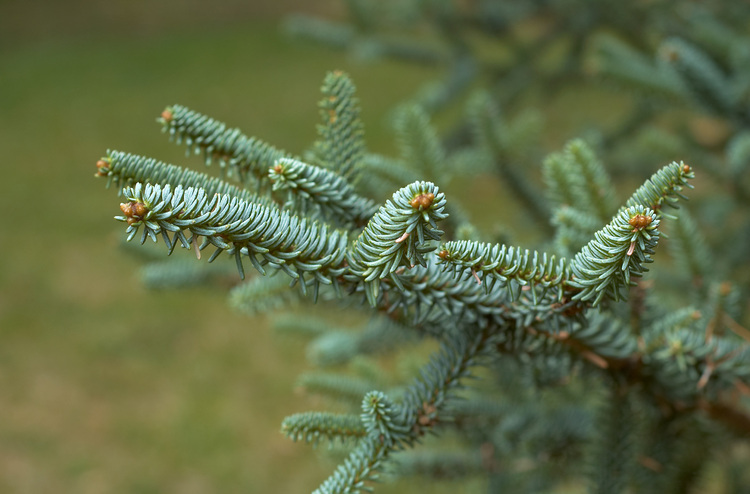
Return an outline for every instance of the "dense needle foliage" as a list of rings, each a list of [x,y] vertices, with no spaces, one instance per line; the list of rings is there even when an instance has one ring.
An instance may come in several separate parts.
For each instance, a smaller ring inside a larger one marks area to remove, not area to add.
[[[335,321],[302,316],[278,318],[278,330],[310,337],[310,360],[322,367],[358,362],[360,373],[312,373],[302,378],[304,388],[342,401],[338,412],[318,411],[288,416],[281,431],[294,441],[340,443],[346,450],[337,469],[315,492],[361,492],[384,474],[424,475],[437,479],[485,478],[488,492],[550,492],[568,485],[587,486],[591,492],[685,492],[699,489],[707,467],[719,469],[723,492],[741,492],[750,482],[740,466],[748,460],[740,445],[750,434],[750,333],[747,329],[750,280],[750,66],[749,9],[726,1],[711,9],[698,3],[632,2],[559,1],[555,2],[386,2],[350,1],[351,24],[301,17],[290,20],[289,30],[367,59],[387,56],[446,68],[446,77],[393,110],[398,157],[368,151],[354,83],[343,71],[328,72],[323,82],[317,142],[295,155],[182,105],[168,106],[157,119],[168,137],[221,169],[221,178],[120,151],[109,151],[97,163],[97,174],[121,189],[120,220],[126,224],[128,240],[163,242],[170,255],[178,245],[218,263],[228,256],[240,272],[230,296],[232,305],[250,313],[275,310],[292,303],[317,303],[363,314],[363,327],[344,330]],[[544,157],[538,153],[544,118],[513,107],[515,97],[536,91],[552,102],[563,89],[592,83],[592,69],[597,84],[628,89],[633,108],[612,127],[580,130],[582,135]],[[485,232],[472,222],[471,189],[451,196],[450,187],[478,173],[506,184],[509,194],[497,204],[521,209],[519,225],[544,237],[537,245],[517,246],[507,233]],[[414,345],[422,339],[435,339],[439,348],[411,381],[387,387],[362,357]],[[182,263],[177,270],[161,263],[146,270],[161,285],[211,282]],[[431,122],[464,105],[442,133]],[[511,54],[499,60],[487,56],[487,45]],[[618,184],[636,179],[643,184],[629,192]],[[474,388],[467,386],[476,373],[486,378]],[[556,52],[552,66],[539,62]],[[691,217],[683,203],[693,197]],[[429,440],[433,432],[450,441]]]

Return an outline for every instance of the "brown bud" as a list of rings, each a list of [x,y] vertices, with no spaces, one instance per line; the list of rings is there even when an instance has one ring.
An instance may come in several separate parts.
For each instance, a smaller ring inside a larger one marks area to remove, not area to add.
[[[652,220],[653,220],[651,216],[644,215],[640,214],[637,214],[628,221],[629,224],[634,227],[634,230],[640,230],[646,227],[651,224]]]
[[[121,203],[120,206],[121,211],[125,214],[127,223],[131,225],[141,220],[149,211],[147,207],[141,202],[132,201],[127,203]]]
[[[443,249],[438,253],[438,257],[439,257],[444,260],[448,259],[449,253],[447,250]]]
[[[97,171],[96,175],[99,176],[106,176],[109,170],[109,168],[110,162],[106,160],[102,159],[101,159],[96,162]]]
[[[434,193],[428,193],[426,194],[422,194],[418,195],[412,199],[409,203],[414,209],[425,209],[429,208],[432,204],[434,199]]]
[[[166,123],[170,122],[173,118],[173,113],[170,109],[166,109],[161,113],[161,117]]]
[[[686,174],[691,172],[692,170],[692,168],[688,165],[687,164],[683,164],[682,171]]]

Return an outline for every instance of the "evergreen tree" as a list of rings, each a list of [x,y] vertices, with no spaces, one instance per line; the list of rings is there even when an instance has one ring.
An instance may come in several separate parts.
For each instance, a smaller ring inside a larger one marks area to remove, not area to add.
[[[393,56],[414,62],[445,65],[447,77],[398,106],[393,118],[399,156],[385,156],[368,151],[353,80],[340,70],[328,73],[323,81],[317,141],[297,156],[179,104],[168,107],[157,120],[172,140],[221,167],[221,178],[120,151],[110,151],[97,162],[97,174],[120,189],[127,239],[162,241],[170,255],[177,246],[194,251],[198,260],[208,248],[210,262],[231,256],[239,274],[229,297],[233,306],[250,313],[315,302],[366,314],[362,328],[342,328],[337,321],[288,316],[275,320],[276,329],[308,337],[311,360],[322,367],[351,363],[358,374],[312,373],[301,378],[305,389],[337,399],[348,412],[315,411],[286,417],[281,431],[294,441],[339,443],[348,450],[340,465],[316,492],[337,493],[368,491],[383,474],[427,476],[438,479],[483,477],[490,492],[551,492],[565,485],[587,486],[591,492],[685,492],[697,489],[708,466],[721,470],[726,493],[750,487],[738,445],[750,435],[750,334],[748,330],[750,163],[750,43],[741,31],[750,21],[748,8],[720,1],[713,9],[686,1],[676,12],[671,2],[600,2],[580,0],[517,3],[482,1],[467,5],[443,0],[395,2],[352,0],[350,25],[298,17],[289,23],[294,32],[352,50],[358,57]],[[544,157],[539,154],[542,117],[532,113],[505,116],[513,96],[541,89],[551,101],[559,91],[590,83],[593,63],[598,83],[630,88],[635,107],[612,128],[591,130]],[[522,207],[520,224],[538,232],[542,240],[525,248],[483,230],[471,220],[471,191],[450,195],[459,178],[477,172],[494,175],[512,193],[498,201],[499,207]],[[394,386],[359,356],[387,352],[426,339],[437,341],[438,349],[410,381]],[[204,271],[183,263],[159,263],[146,268],[147,280],[157,286],[227,280],[225,270]],[[695,119],[709,116],[727,131],[708,141],[688,126],[658,123],[659,116]],[[485,63],[472,35],[479,33],[511,51],[510,61]],[[433,121],[442,109],[466,106],[443,136]],[[561,46],[568,48],[552,69],[540,66],[538,57]],[[515,25],[550,20],[539,35],[524,38]],[[617,183],[644,173],[651,176],[625,195]],[[431,36],[403,36],[404,31],[429,25]],[[418,446],[434,433],[451,439],[449,447],[438,441]],[[688,195],[697,199],[692,215],[680,207]],[[694,177],[705,177],[698,190],[690,191]],[[709,193],[712,187],[726,187],[728,194]],[[477,374],[486,379],[469,388]]]

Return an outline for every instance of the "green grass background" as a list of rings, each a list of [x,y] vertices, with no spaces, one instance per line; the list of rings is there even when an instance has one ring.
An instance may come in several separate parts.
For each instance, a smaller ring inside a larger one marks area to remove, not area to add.
[[[139,261],[125,254],[120,246],[125,228],[111,218],[119,213],[117,194],[94,177],[96,160],[110,148],[148,155],[170,162],[201,167],[198,158],[184,159],[184,149],[169,143],[154,120],[167,104],[179,103],[214,116],[289,151],[300,152],[315,138],[319,87],[327,70],[348,70],[358,86],[370,148],[384,153],[393,149],[383,112],[435,75],[422,68],[383,63],[371,65],[353,63],[340,54],[285,38],[277,22],[287,9],[310,8],[305,2],[141,2],[79,0],[67,2],[0,2],[0,161],[1,165],[0,292],[0,493],[160,493],[309,492],[331,473],[334,464],[305,445],[289,442],[278,431],[283,416],[311,408],[310,400],[294,392],[295,377],[306,367],[303,348],[269,334],[265,318],[251,319],[229,310],[223,292],[207,288],[173,292],[150,292],[138,280]],[[335,15],[337,2],[321,2],[314,7]]]

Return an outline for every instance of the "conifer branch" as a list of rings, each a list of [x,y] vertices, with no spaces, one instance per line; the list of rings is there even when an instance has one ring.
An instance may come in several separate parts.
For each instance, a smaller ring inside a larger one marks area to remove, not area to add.
[[[397,191],[372,218],[365,229],[352,244],[348,252],[347,257],[351,272],[366,282],[366,293],[371,306],[376,305],[381,279],[389,277],[397,286],[401,287],[396,271],[402,268],[411,268],[418,264],[426,265],[424,254],[436,249],[429,241],[439,239],[443,232],[437,229],[437,222],[447,217],[444,212],[445,197],[434,184],[427,182],[416,182]]]
[[[719,115],[730,115],[734,110],[734,100],[730,91],[731,85],[716,63],[706,54],[686,40],[679,38],[671,38],[664,42],[660,49],[661,55],[666,61],[679,75],[688,92],[694,97],[701,106]]]
[[[139,182],[153,184],[165,185],[169,184],[172,188],[179,186],[186,188],[191,187],[203,189],[207,195],[224,194],[250,202],[262,203],[271,206],[271,201],[265,197],[206,174],[158,161],[153,159],[119,151],[108,151],[107,156],[100,159],[97,163],[97,177],[106,177],[108,189],[112,184],[119,188],[118,193],[122,194],[122,188],[132,186]]]
[[[342,176],[325,169],[317,167],[289,158],[280,158],[269,171],[269,177],[273,185],[273,191],[282,190],[287,192],[287,204],[297,211],[312,215],[317,211],[323,219],[335,222],[344,226],[364,226],[377,210],[378,206],[375,202],[356,193]]]
[[[476,57],[466,28],[481,22],[480,31],[506,41],[514,21],[534,18],[537,7],[484,6],[486,16],[467,16],[449,2],[408,2],[398,7],[373,0],[355,0],[349,4],[360,32],[343,25],[304,23],[303,30],[364,57],[391,55],[432,63],[452,63],[448,77],[420,93],[424,105],[404,104],[395,118],[399,159],[366,154],[359,104],[352,81],[343,72],[329,72],[323,83],[318,140],[301,161],[288,153],[178,104],[166,109],[159,120],[169,137],[222,168],[223,177],[239,178],[239,185],[147,158],[111,150],[97,164],[97,175],[123,189],[126,200],[120,205],[128,239],[162,238],[170,255],[177,244],[200,253],[213,245],[209,263],[227,251],[243,278],[246,257],[261,275],[231,289],[231,305],[250,313],[282,307],[311,291],[314,298],[365,299],[378,314],[378,322],[357,330],[307,320],[299,332],[311,336],[307,358],[320,365],[342,364],[356,355],[399,346],[414,334],[431,336],[441,346],[411,385],[382,392],[384,380],[370,367],[356,377],[317,373],[303,376],[299,384],[310,392],[341,400],[360,415],[313,412],[287,417],[281,431],[292,440],[317,444],[322,438],[353,445],[353,452],[315,493],[366,491],[389,465],[395,452],[414,447],[424,436],[448,425],[470,443],[466,454],[444,455],[425,462],[435,476],[447,465],[488,473],[492,490],[514,475],[529,490],[545,489],[562,478],[556,461],[566,455],[564,466],[579,464],[581,444],[593,442],[591,492],[617,492],[632,489],[686,491],[708,459],[709,439],[719,428],[700,414],[750,437],[750,415],[729,394],[750,393],[750,350],[733,300],[744,293],[726,284],[676,311],[669,296],[649,304],[651,292],[640,288],[637,308],[616,303],[646,270],[660,238],[665,204],[674,207],[694,174],[688,165],[673,162],[655,173],[617,210],[612,182],[586,142],[575,139],[545,160],[543,174],[549,189],[546,202],[516,164],[530,165],[538,119],[505,121],[490,92],[482,92],[470,101],[468,122],[459,123],[452,140],[440,141],[429,114],[462,93],[472,81],[495,80],[494,90],[508,98],[539,68],[531,60],[510,71],[503,63]],[[619,38],[618,21],[606,22],[618,37],[603,37],[598,47],[601,74],[662,99],[692,101],[735,126],[726,148],[727,167],[714,174],[730,183],[734,201],[746,206],[748,193],[743,189],[750,139],[742,129],[748,121],[748,50],[724,28],[702,33],[664,42],[656,64]],[[466,172],[486,171],[493,168],[543,228],[555,227],[555,243],[545,252],[485,241],[460,208],[453,210],[435,183]],[[534,54],[574,31],[564,76],[571,77],[599,17],[620,17],[608,7],[561,20],[512,55]],[[695,278],[712,276],[699,226],[685,216],[674,227],[677,267]],[[383,21],[398,29],[428,21],[453,53],[382,37],[376,32]],[[462,407],[455,398],[477,365],[497,377],[498,392]],[[604,151],[609,151],[662,112],[648,100],[608,136]],[[610,395],[595,429],[590,422],[589,386],[604,377]],[[444,232],[437,226],[452,213],[447,230],[451,240],[436,248]],[[694,149],[710,168],[722,161]],[[201,280],[198,271],[183,269],[183,280]],[[660,155],[685,151],[681,141]],[[682,453],[693,441],[701,450],[699,454]],[[628,162],[654,161],[635,159],[627,141]],[[641,438],[645,421],[654,438]],[[558,399],[580,401],[560,409]],[[391,196],[382,206],[370,199]],[[730,241],[741,254],[744,241]],[[680,428],[694,426],[687,440]],[[690,131],[700,140],[689,115]]]
[[[156,234],[161,234],[169,251],[173,250],[178,240],[187,249],[191,242],[198,250],[212,244],[216,249],[211,260],[225,250],[235,257],[240,275],[244,278],[242,256],[248,257],[257,270],[265,275],[264,264],[282,270],[295,279],[299,279],[302,290],[306,290],[305,274],[311,274],[314,288],[317,292],[319,283],[332,284],[345,270],[343,264],[347,239],[346,232],[332,229],[326,225],[255,203],[244,201],[217,193],[210,199],[203,189],[163,186],[137,184],[133,187],[126,188],[123,193],[130,202],[120,205],[125,215],[116,218],[129,224],[127,231],[130,241],[143,226],[141,243],[149,236],[156,242]],[[201,235],[206,240],[197,248],[198,239]],[[190,241],[185,236],[185,230],[192,234]]]
[[[428,114],[419,106],[411,104],[400,108],[396,116],[394,126],[398,139],[398,143],[402,159],[407,165],[422,177],[427,177],[433,180],[444,179],[446,160],[446,153],[439,139],[436,131],[430,122]]]
[[[629,474],[634,465],[634,434],[637,422],[636,412],[632,403],[632,397],[627,394],[625,389],[612,382],[612,388],[608,394],[607,401],[601,405],[597,419],[598,425],[601,433],[593,438],[595,442],[589,453],[589,464],[591,483],[590,492],[598,494],[604,494],[624,492],[628,485]]]
[[[217,160],[222,168],[228,170],[228,175],[236,175],[243,184],[252,181],[262,187],[268,181],[268,171],[278,159],[293,156],[253,137],[248,137],[236,128],[228,128],[226,124],[179,105],[174,105],[166,108],[158,120],[163,126],[163,132],[169,133],[170,139],[179,144],[185,143],[188,155],[192,150],[195,154],[202,154],[207,165]]]
[[[428,432],[441,424],[447,419],[442,416],[451,398],[470,374],[472,368],[480,364],[492,347],[493,337],[486,331],[473,335],[469,332],[458,335],[443,344],[440,353],[427,364],[421,373],[421,377],[408,389],[402,404],[398,408],[400,413],[395,414],[390,404],[384,401],[384,396],[377,392],[368,394],[362,405],[368,408],[367,414],[378,413],[379,420],[371,417],[372,424],[368,434],[349,456],[323,484],[313,494],[358,493],[369,489],[367,484],[376,480],[393,452],[406,446],[412,445]]]
[[[577,139],[567,143],[565,151],[578,166],[582,179],[582,187],[579,193],[580,197],[585,198],[585,202],[577,205],[582,210],[594,212],[602,221],[606,221],[616,208],[612,201],[614,188],[608,175],[590,147],[583,140]]]
[[[647,207],[632,206],[619,212],[608,225],[596,233],[594,238],[578,253],[570,263],[572,275],[569,285],[581,290],[572,298],[585,301],[593,298],[593,305],[598,305],[605,295],[614,301],[622,299],[621,289],[630,285],[632,277],[640,277],[648,269],[643,265],[653,261],[651,257],[658,241],[659,233],[657,229],[660,221],[653,210]]]
[[[533,216],[536,221],[544,228],[549,228],[549,212],[543,200],[525,177],[512,162],[511,149],[517,144],[510,136],[511,130],[501,117],[500,109],[487,93],[477,93],[469,103],[470,120],[475,137],[494,164],[498,173],[509,185],[509,189]]]
[[[703,235],[685,207],[680,212],[677,220],[671,223],[669,242],[668,244],[681,271],[685,272],[693,282],[695,286],[701,286],[709,272],[709,261],[712,257]]]
[[[468,241],[454,241],[442,245],[438,257],[438,263],[458,273],[468,270],[476,279],[478,283],[487,282],[486,290],[491,290],[497,281],[504,287],[512,280],[521,286],[528,286],[536,304],[536,287],[540,286],[546,289],[553,287],[561,287],[570,277],[566,259],[557,260],[555,256],[519,248]],[[514,291],[510,290],[511,301],[514,297]],[[562,298],[562,289],[557,296]]]
[[[685,187],[692,188],[692,185],[688,184],[687,180],[695,177],[691,167],[683,163],[673,162],[658,171],[640,187],[636,191],[628,200],[625,205],[626,208],[637,206],[646,206],[652,209],[659,214],[664,214],[662,208],[666,205],[675,208],[675,203],[680,199],[688,199],[679,192]]]
[[[601,222],[597,217],[569,206],[560,206],[555,212],[551,222],[555,229],[555,233],[554,244],[559,252],[566,254],[569,256],[578,251],[589,241],[592,236],[601,226]]]
[[[574,326],[569,333],[561,332],[554,335],[555,339],[566,345],[576,354],[600,368],[619,368],[618,360],[627,360],[637,353],[638,342],[634,333],[617,319],[613,319],[610,314],[594,310],[587,312],[587,319],[586,323]]]
[[[598,37],[596,45],[596,67],[597,73],[610,80],[615,84],[625,88],[637,91],[647,96],[652,104],[658,104],[666,100],[678,101],[683,100],[687,94],[687,90],[678,75],[663,65],[658,65],[625,42],[613,36],[605,36]]]
[[[552,153],[544,161],[544,175],[548,188],[548,194],[553,202],[561,206],[568,206],[596,217],[599,221],[603,222],[610,218],[615,208],[612,199],[614,188],[608,176],[592,150],[585,142],[577,138],[567,143],[562,153]]]
[[[549,154],[544,160],[543,165],[543,175],[545,183],[547,186],[547,195],[550,201],[555,205],[559,207],[568,207],[580,209],[577,193],[580,188],[581,176],[579,170],[574,168],[575,162],[569,160],[564,151]]]
[[[339,439],[342,443],[353,439],[357,440],[366,436],[367,432],[360,417],[352,414],[337,414],[326,412],[305,412],[286,417],[282,423],[281,432],[294,441],[304,441],[315,445],[323,438],[332,441]]]
[[[400,411],[400,407],[393,404],[389,398],[383,393],[379,391],[370,391],[363,397],[361,419],[364,426],[369,437],[377,437],[381,443],[387,447],[391,447],[396,446],[403,441],[408,439],[408,426],[401,423]]]
[[[429,255],[427,267],[418,266],[398,276],[401,287],[397,290],[389,290],[377,308],[392,314],[397,309],[402,309],[405,319],[422,328],[436,327],[437,331],[430,330],[434,333],[440,334],[459,322],[471,324],[484,323],[486,318],[498,318],[503,321],[503,315],[509,313],[509,307],[504,304],[509,301],[509,294],[503,290],[495,290],[489,291],[477,283],[473,277],[457,276],[437,265],[434,255]]]
[[[355,182],[359,172],[359,167],[365,153],[364,134],[364,127],[359,117],[360,111],[358,100],[355,96],[355,87],[349,77],[341,71],[334,71],[327,74],[321,89],[324,97],[319,103],[320,113],[323,123],[317,127],[322,140],[317,143],[316,149],[323,162],[332,170],[351,183]]]

